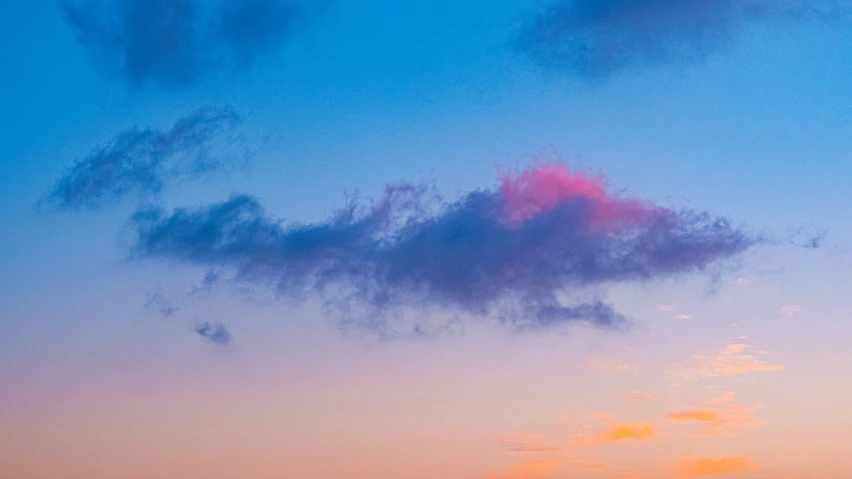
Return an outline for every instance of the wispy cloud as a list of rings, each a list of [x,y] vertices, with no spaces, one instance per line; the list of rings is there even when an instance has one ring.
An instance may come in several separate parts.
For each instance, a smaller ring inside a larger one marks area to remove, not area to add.
[[[213,2],[203,2],[199,0],[60,0],[67,21],[74,30],[80,43],[99,68],[136,86],[149,82],[170,86],[191,84],[209,73],[220,69],[248,66],[258,58],[279,49],[288,40],[296,22],[312,10],[296,0],[217,0]]]
[[[610,413],[603,413],[599,412],[597,413],[593,413],[589,415],[589,418],[595,421],[602,422],[609,422],[615,419],[614,415]]]
[[[654,399],[654,395],[648,393],[637,391],[628,391],[622,394],[622,398],[629,401],[649,401]]]
[[[388,333],[388,317],[408,307],[422,311],[430,307],[462,311],[477,316],[494,316],[520,330],[583,321],[607,328],[621,328],[627,320],[601,300],[566,306],[561,299],[579,288],[653,279],[699,271],[711,263],[732,257],[757,242],[722,219],[706,213],[670,210],[607,191],[604,178],[575,173],[560,165],[543,165],[501,179],[500,188],[473,191],[454,203],[443,200],[428,186],[408,184],[388,185],[381,200],[367,205],[354,201],[325,222],[287,227],[267,216],[255,197],[244,195],[195,209],[141,211],[131,220],[137,231],[135,254],[141,258],[169,258],[212,267],[229,268],[238,280],[271,285],[278,293],[298,298],[314,292],[357,325]]]
[[[787,305],[779,308],[779,313],[784,316],[789,317],[795,317],[805,310],[801,306],[795,305]]]
[[[690,319],[691,317],[690,315],[678,312],[677,311],[677,304],[661,304],[657,306],[658,311],[671,313],[675,313],[671,316],[676,319]]]
[[[159,314],[165,318],[169,318],[175,314],[181,309],[181,305],[177,304],[163,294],[162,290],[158,290],[149,294],[148,295],[143,308],[147,310],[155,309]]]
[[[717,418],[717,414],[712,411],[686,411],[688,412],[670,413],[669,416],[674,422],[689,422],[693,421],[704,422],[714,422]]]
[[[543,437],[536,435],[525,435],[508,436],[500,439],[501,446],[507,451],[517,453],[557,453],[566,451],[565,447],[551,444]]]
[[[517,41],[518,46],[536,63],[545,67],[566,71],[588,80],[596,81],[631,67],[657,65],[675,62],[681,63],[703,58],[729,43],[750,23],[775,18],[794,20],[814,18],[821,19],[837,18],[847,12],[836,3],[805,0],[794,2],[775,0],[558,0],[553,2],[523,29]]]
[[[726,457],[717,459],[696,457],[681,462],[680,469],[682,477],[689,478],[694,478],[736,473],[752,471],[758,469],[757,465],[750,459],[743,457]]]
[[[96,149],[77,161],[58,181],[52,191],[42,200],[58,208],[69,210],[96,209],[134,193],[145,194],[156,194],[170,181],[196,177],[224,167],[237,158],[244,158],[246,151],[240,147],[240,138],[234,135],[234,127],[240,123],[240,117],[231,109],[206,107],[198,110],[178,120],[169,130],[162,130],[131,128],[119,134],[105,147]]]
[[[763,405],[745,406],[734,403],[734,392],[725,392],[720,397],[704,402],[701,409],[670,414],[670,418],[675,422],[699,422],[703,425],[694,435],[698,437],[721,436],[734,434],[739,430],[761,426],[765,423],[754,417],[754,413],[763,407]]]
[[[589,367],[596,370],[616,374],[624,374],[633,371],[633,368],[623,360],[595,355],[587,358],[586,362]]]
[[[623,424],[615,424],[598,434],[593,442],[601,444],[619,442],[635,442],[648,440],[656,437],[656,431],[653,425],[641,423]]]
[[[683,379],[692,379],[697,377],[734,376],[745,375],[750,373],[771,372],[782,370],[783,366],[767,363],[750,354],[746,354],[747,344],[730,344],[725,346],[715,356],[696,356],[697,366],[680,370],[676,375]]]
[[[193,331],[206,341],[222,345],[226,345],[230,343],[232,339],[231,333],[230,333],[225,325],[217,322],[204,322],[193,328]]]

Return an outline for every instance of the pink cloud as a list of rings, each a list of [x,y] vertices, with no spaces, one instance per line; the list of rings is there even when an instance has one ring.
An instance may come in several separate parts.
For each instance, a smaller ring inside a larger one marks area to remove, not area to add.
[[[595,231],[606,230],[622,230],[641,223],[662,210],[646,202],[619,198],[617,194],[611,194],[606,191],[606,180],[603,175],[589,176],[584,173],[572,172],[565,166],[558,164],[546,164],[531,168],[515,176],[506,175],[501,178],[501,187],[500,191],[505,203],[505,213],[510,223],[519,223],[535,217],[573,199],[584,201],[590,210],[588,229]]]

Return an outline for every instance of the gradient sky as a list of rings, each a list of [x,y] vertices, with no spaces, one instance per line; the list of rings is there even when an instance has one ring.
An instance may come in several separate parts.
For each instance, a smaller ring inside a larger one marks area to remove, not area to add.
[[[852,8],[842,0],[558,0],[450,1],[125,0],[79,1],[0,2],[0,205],[0,476],[24,479],[595,479],[669,479],[705,477],[740,479],[844,479],[852,476],[847,437],[852,426],[850,246],[852,79]],[[407,197],[383,197],[386,185],[432,185],[442,196],[408,232],[381,205],[416,216]],[[544,267],[569,250],[578,264],[618,264],[561,275]],[[333,220],[356,191],[364,199],[354,224]],[[688,212],[706,213],[726,230],[697,230]],[[234,221],[214,209],[235,198],[247,200]],[[447,232],[482,241],[476,249],[444,239]],[[132,165],[118,181],[113,160]]]

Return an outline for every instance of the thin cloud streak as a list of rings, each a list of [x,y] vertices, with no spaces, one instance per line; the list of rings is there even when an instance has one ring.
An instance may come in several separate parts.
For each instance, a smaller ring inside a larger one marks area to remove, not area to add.
[[[57,182],[52,190],[42,201],[64,210],[94,210],[122,199],[132,193],[147,194],[158,194],[168,182],[188,178],[195,178],[227,167],[238,158],[242,161],[247,157],[247,152],[240,145],[242,140],[232,133],[242,120],[237,113],[229,108],[203,107],[178,120],[170,129],[163,131],[148,128],[142,129],[134,127],[119,134],[104,147],[96,149],[77,161]]]
[[[774,372],[782,370],[784,366],[767,363],[750,354],[745,353],[747,346],[743,344],[731,344],[724,346],[715,356],[696,356],[696,366],[680,370],[675,375],[681,379],[693,379],[701,377],[714,377],[723,376],[727,377],[747,375],[751,373]]]
[[[657,434],[654,426],[643,422],[624,424],[617,423],[612,425],[599,433],[593,437],[587,437],[581,436],[573,443],[577,446],[587,446],[598,445],[622,442],[639,442],[653,439]]]

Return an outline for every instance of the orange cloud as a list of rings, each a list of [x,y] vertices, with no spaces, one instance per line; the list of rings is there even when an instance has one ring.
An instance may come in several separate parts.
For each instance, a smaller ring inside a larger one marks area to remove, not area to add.
[[[725,457],[719,459],[701,458],[697,458],[686,460],[681,463],[681,472],[683,477],[688,478],[695,478],[735,473],[751,471],[759,469],[750,459],[741,457]]]
[[[717,356],[705,357],[697,356],[698,366],[693,368],[680,371],[677,376],[683,379],[691,379],[697,377],[732,376],[758,372],[769,372],[783,369],[781,365],[768,364],[749,354],[744,353],[748,346],[741,344],[729,344],[721,349]]]
[[[653,426],[645,423],[634,423],[632,424],[615,424],[610,428],[598,434],[596,438],[598,443],[610,443],[624,441],[630,441],[634,442],[647,440],[656,436],[656,432]]]
[[[744,406],[733,403],[734,397],[734,392],[725,392],[719,397],[703,403],[702,409],[668,414],[671,420],[678,423],[689,422],[700,422],[705,424],[694,436],[701,437],[726,435],[745,428],[760,426],[763,422],[753,417],[754,412],[763,407],[762,405]]]
[[[634,401],[646,401],[654,399],[654,397],[652,394],[636,391],[629,391],[622,394],[622,398],[627,400]]]
[[[716,420],[718,416],[717,413],[710,411],[690,411],[686,412],[669,414],[670,419],[676,422],[690,422],[694,421],[701,422],[712,422]]]

